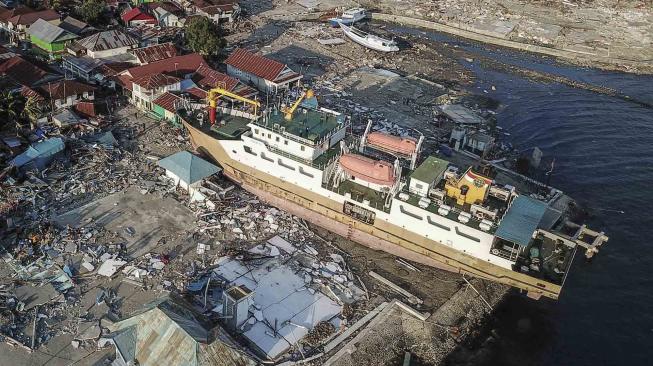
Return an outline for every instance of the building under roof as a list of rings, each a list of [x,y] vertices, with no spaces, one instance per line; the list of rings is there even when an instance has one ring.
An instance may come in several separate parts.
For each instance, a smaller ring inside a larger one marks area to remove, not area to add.
[[[220,168],[208,162],[201,158],[186,151],[181,151],[158,161],[158,165],[163,168],[172,173],[184,183],[190,185],[221,171]]]
[[[215,365],[252,366],[257,364],[220,326],[212,327],[210,323],[188,303],[176,295],[171,294],[152,302],[130,317],[109,326],[111,333],[101,338],[100,345],[114,344],[116,351],[116,365],[138,364],[144,366],[152,365],[187,366],[211,366]]]
[[[27,31],[28,34],[38,39],[47,43],[54,43],[63,42],[77,38],[78,36],[43,19],[38,19],[31,25]]]
[[[7,76],[21,85],[32,87],[43,83],[50,80],[55,80],[61,78],[61,76],[47,71],[31,62],[26,60],[20,56],[15,56],[0,62],[0,75],[4,75]]]
[[[177,49],[172,43],[168,42],[161,44],[155,45],[134,49],[130,51],[136,58],[139,64],[143,65],[173,57],[177,56]]]
[[[89,51],[102,51],[112,49],[127,47],[131,47],[138,44],[137,40],[122,31],[116,30],[110,30],[97,33],[77,41],[77,44]]]
[[[91,32],[95,30],[95,28],[82,21],[81,21],[70,16],[67,16],[58,26],[69,32],[79,35],[86,33]]]
[[[52,99],[64,99],[71,96],[83,95],[85,93],[90,93],[95,92],[96,88],[90,85],[86,84],[73,80],[61,80],[54,83],[50,83],[46,85],[41,85],[40,89],[43,95],[47,96]]]
[[[514,199],[505,215],[503,217],[495,234],[498,237],[516,244],[522,247],[526,247],[530,242],[535,231],[538,227],[547,210],[547,205],[543,202],[523,195],[519,195]]]
[[[228,74],[237,78],[246,83],[254,83],[260,90],[268,92],[275,92],[282,88],[288,88],[291,83],[297,83],[302,79],[302,75],[293,71],[286,65],[279,62],[253,53],[244,49],[239,48],[232,52],[225,62]]]

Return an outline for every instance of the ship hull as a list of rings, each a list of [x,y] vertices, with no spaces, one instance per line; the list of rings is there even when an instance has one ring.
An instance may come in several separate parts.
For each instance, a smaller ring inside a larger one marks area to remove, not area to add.
[[[501,283],[527,291],[530,296],[537,298],[541,296],[557,299],[561,291],[561,286],[495,265],[457,251],[435,240],[427,238],[386,221],[377,220],[371,225],[354,219],[343,213],[342,204],[338,202],[253,168],[231,158],[223,148],[221,141],[184,122],[190,135],[193,146],[199,151],[210,157],[222,166],[224,174],[233,181],[270,204],[353,241],[376,250],[381,250],[415,262],[457,273],[463,273]]]

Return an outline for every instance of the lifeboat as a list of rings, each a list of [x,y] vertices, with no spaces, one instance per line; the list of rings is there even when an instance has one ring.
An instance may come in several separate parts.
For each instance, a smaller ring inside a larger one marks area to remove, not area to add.
[[[377,147],[386,150],[402,154],[409,156],[415,153],[417,146],[417,142],[415,139],[408,137],[403,137],[395,136],[379,132],[370,132],[367,137],[367,143],[371,146]]]
[[[360,179],[370,183],[387,186],[392,186],[395,181],[394,168],[392,164],[388,162],[371,159],[357,154],[342,154],[339,159],[340,166],[349,174],[358,179]]]

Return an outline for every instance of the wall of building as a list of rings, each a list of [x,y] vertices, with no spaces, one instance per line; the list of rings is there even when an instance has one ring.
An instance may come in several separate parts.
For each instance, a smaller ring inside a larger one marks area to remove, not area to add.
[[[88,50],[87,55],[92,58],[106,58],[110,57],[124,54],[128,52],[128,50],[132,49],[136,47],[136,45],[132,45],[134,46],[128,46],[117,48],[98,51],[94,51]]]

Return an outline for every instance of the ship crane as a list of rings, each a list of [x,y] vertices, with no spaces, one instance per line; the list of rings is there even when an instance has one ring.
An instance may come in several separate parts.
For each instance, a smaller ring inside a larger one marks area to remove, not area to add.
[[[307,91],[304,91],[291,107],[284,110],[285,115],[285,119],[288,121],[292,120],[293,115],[295,111],[303,100],[312,98],[314,95],[314,93],[312,89],[308,89]]]
[[[257,115],[258,110],[261,106],[260,102],[238,95],[227,90],[223,87],[217,86],[217,87],[210,89],[207,94],[208,107],[209,111],[209,120],[212,125],[214,125],[216,120],[216,111],[218,98],[223,96],[231,98],[254,106],[254,115]]]

